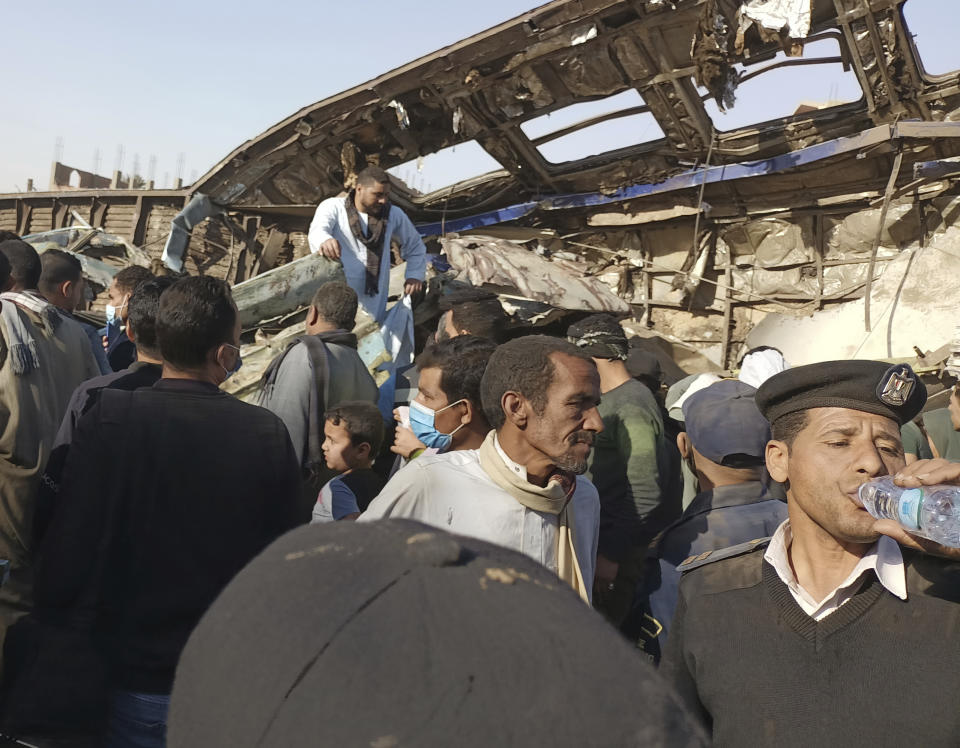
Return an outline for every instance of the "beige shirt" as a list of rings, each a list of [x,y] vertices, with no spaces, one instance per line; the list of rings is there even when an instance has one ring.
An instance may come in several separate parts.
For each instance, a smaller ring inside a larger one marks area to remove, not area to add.
[[[412,519],[456,533],[479,539],[519,551],[557,573],[558,516],[529,509],[494,483],[481,466],[477,450],[458,450],[442,454],[418,457],[397,472],[359,518],[361,522],[391,517]],[[575,535],[576,553],[583,578],[592,588],[598,539],[600,506],[596,488],[584,476],[577,476],[577,485],[570,504],[571,517],[576,529]],[[509,459],[497,444],[499,454],[510,469],[526,479],[526,468]]]
[[[810,616],[818,622],[837,610],[852,597],[856,590],[856,582],[865,570],[873,570],[883,587],[902,600],[907,600],[906,574],[901,551],[895,540],[883,535],[860,560],[845,580],[821,600],[817,601],[800,585],[790,565],[788,551],[792,538],[789,520],[785,520],[778,528],[772,537],[764,556],[765,560],[772,565],[798,604]]]

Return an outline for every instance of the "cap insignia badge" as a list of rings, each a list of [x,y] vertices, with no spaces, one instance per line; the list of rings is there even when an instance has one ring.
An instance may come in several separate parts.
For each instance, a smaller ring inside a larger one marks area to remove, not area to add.
[[[887,405],[894,407],[901,407],[908,401],[917,381],[913,370],[907,365],[897,365],[891,367],[884,375],[877,389],[877,393],[880,400]]]

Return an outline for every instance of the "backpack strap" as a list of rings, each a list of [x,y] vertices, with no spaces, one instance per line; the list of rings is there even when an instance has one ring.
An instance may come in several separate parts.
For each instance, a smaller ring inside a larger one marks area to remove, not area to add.
[[[329,368],[328,353],[325,343],[314,335],[305,335],[298,340],[305,346],[312,371],[314,376],[315,388],[314,407],[310,409],[308,416],[308,441],[304,464],[310,469],[324,464],[322,452],[324,418],[329,396]]]

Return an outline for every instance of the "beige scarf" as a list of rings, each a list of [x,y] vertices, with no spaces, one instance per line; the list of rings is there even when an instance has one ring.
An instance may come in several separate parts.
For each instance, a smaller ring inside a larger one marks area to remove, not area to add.
[[[495,431],[490,430],[478,452],[481,466],[494,483],[513,497],[522,505],[534,511],[557,515],[559,520],[557,556],[558,576],[575,590],[585,602],[589,603],[589,589],[584,582],[581,569],[576,554],[574,538],[574,527],[570,518],[569,505],[576,487],[576,476],[560,473],[550,479],[547,486],[542,488],[532,484],[514,473],[504,462],[495,445]]]

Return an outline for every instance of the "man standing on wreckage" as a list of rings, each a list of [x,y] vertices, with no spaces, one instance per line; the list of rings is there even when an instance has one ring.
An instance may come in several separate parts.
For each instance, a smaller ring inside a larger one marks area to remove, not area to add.
[[[395,238],[399,244],[401,257],[407,263],[404,294],[413,294],[422,290],[426,266],[426,249],[418,232],[406,214],[388,201],[391,185],[389,175],[379,167],[369,166],[358,173],[356,185],[345,197],[331,197],[320,203],[309,228],[308,241],[311,252],[342,262],[347,282],[357,293],[360,305],[381,324],[385,318],[390,274],[391,240]]]

